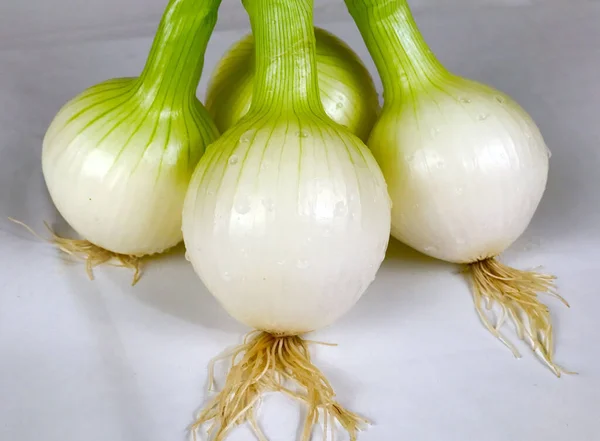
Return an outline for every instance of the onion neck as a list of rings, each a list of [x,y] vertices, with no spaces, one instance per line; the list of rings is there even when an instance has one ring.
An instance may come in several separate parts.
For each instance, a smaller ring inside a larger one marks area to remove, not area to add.
[[[313,19],[313,0],[242,0],[248,13],[255,42],[255,75],[252,104],[249,113],[258,112],[270,109],[275,112],[290,110],[297,112],[308,112],[325,115],[320,98],[316,65],[316,55]]]
[[[145,67],[137,81],[138,92],[143,101],[160,108],[179,108],[187,101],[196,97],[196,92],[203,68],[205,51],[217,20],[217,14],[221,0],[171,0],[168,5],[162,18],[153,42]]]
[[[346,5],[358,28],[375,63],[383,84],[386,104],[399,99],[401,95],[409,94],[415,89],[449,74],[429,48],[418,28],[406,0],[345,0]]]

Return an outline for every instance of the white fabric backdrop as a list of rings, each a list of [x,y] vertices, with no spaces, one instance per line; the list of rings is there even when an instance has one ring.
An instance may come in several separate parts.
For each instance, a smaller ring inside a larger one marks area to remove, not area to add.
[[[522,269],[539,265],[557,275],[560,291],[572,304],[571,310],[548,298],[556,329],[556,360],[581,374],[557,379],[520,343],[524,357],[518,361],[479,324],[466,283],[453,266],[431,260],[394,242],[379,275],[359,304],[337,324],[314,335],[315,339],[340,343],[338,348],[314,348],[315,361],[331,379],[343,404],[373,419],[375,425],[361,435],[361,441],[423,441],[584,441],[598,439],[597,416],[600,410],[599,332],[596,318],[600,307],[597,278],[600,267],[600,85],[600,6],[596,1],[528,6],[425,10],[416,17],[433,48],[454,71],[491,84],[515,97],[536,119],[553,153],[548,189],[538,212],[526,234],[503,256],[506,262]],[[129,287],[131,274],[118,268],[99,268],[95,282],[88,281],[81,265],[67,263],[57,252],[6,220],[7,216],[17,217],[42,232],[44,219],[63,232],[69,232],[49,201],[40,170],[41,139],[56,110],[68,99],[90,85],[114,76],[135,75],[142,67],[151,39],[147,36],[28,41],[3,39],[0,51],[0,439],[26,441],[173,441],[186,439],[185,429],[204,398],[207,361],[226,347],[237,344],[246,330],[229,318],[201,284],[181,254],[152,261],[138,286]],[[259,420],[273,441],[295,440],[300,414],[297,404],[275,394],[265,399]],[[227,47],[247,31],[216,33],[207,52],[205,74],[199,90],[201,97],[212,68]],[[353,23],[345,22],[325,26],[348,42],[373,67]],[[1,29],[4,35],[20,28],[5,13],[8,3],[0,5]],[[252,440],[246,427],[233,432],[231,441]],[[46,5],[49,27],[54,12]],[[105,8],[117,8],[113,0]]]

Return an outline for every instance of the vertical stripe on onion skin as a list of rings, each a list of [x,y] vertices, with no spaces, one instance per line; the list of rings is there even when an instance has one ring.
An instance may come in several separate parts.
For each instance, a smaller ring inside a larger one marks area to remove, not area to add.
[[[208,113],[195,96],[203,66],[205,49],[217,19],[217,10],[221,0],[208,0],[199,6],[195,0],[171,0],[164,13],[145,67],[139,77],[113,79],[91,87],[67,103],[54,118],[43,140],[42,163],[43,173],[51,197],[59,212],[82,239],[65,239],[54,235],[53,240],[62,251],[86,259],[88,272],[94,266],[116,258],[122,266],[136,268],[135,282],[139,278],[140,257],[163,252],[181,242],[181,213],[186,190],[193,171],[206,146],[218,136],[218,132]]]
[[[377,118],[380,108],[377,92],[371,75],[354,51],[336,36],[322,29],[315,27],[316,49],[316,58],[321,100],[328,116],[338,123],[346,127],[365,142]],[[249,34],[231,47],[218,63],[213,73],[207,90],[206,107],[220,131],[224,132],[248,112],[252,100],[253,84],[255,75],[254,62],[254,36]]]
[[[244,5],[248,13],[256,42],[256,74],[251,107],[247,115],[235,124],[207,149],[194,174],[184,203],[183,226],[184,239],[189,260],[208,289],[235,319],[255,330],[235,352],[234,359],[223,388],[202,411],[194,427],[211,422],[214,441],[224,440],[231,426],[247,421],[255,428],[253,413],[261,395],[268,391],[289,392],[309,405],[302,440],[307,441],[320,411],[344,426],[353,441],[363,420],[337,403],[331,386],[311,360],[303,334],[328,326],[348,311],[358,300],[374,278],[383,260],[389,239],[391,206],[384,178],[375,160],[362,141],[326,115],[319,96],[312,15],[313,0],[244,0]],[[282,383],[292,379],[303,391],[295,394]]]
[[[538,298],[537,293],[555,294],[553,277],[507,267],[497,262],[497,256],[509,247],[526,229],[544,193],[548,172],[549,152],[541,134],[531,117],[510,97],[485,85],[456,76],[445,69],[430,50],[419,31],[405,0],[346,0],[346,4],[360,31],[380,74],[384,88],[384,103],[381,115],[367,143],[384,172],[392,201],[392,236],[423,253],[442,260],[468,265],[466,273],[471,280],[476,308],[485,326],[517,355],[516,348],[498,331],[506,315],[514,321],[522,338],[528,340],[534,351],[558,377],[563,371],[553,360],[552,331],[549,310]],[[484,301],[499,305],[503,315],[494,326],[483,310]]]

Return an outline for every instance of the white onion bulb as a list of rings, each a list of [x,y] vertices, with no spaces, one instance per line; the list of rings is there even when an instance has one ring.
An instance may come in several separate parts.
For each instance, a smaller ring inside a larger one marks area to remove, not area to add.
[[[253,328],[280,334],[297,334],[319,329],[330,324],[346,312],[358,299],[372,280],[384,256],[389,234],[389,201],[382,176],[369,151],[352,135],[320,120],[308,117],[273,120],[268,125],[262,116],[247,119],[230,130],[208,149],[192,179],[184,207],[183,232],[189,258],[202,280],[233,317]]]
[[[497,256],[509,247],[526,229],[544,193],[548,172],[548,150],[536,125],[517,103],[502,93],[470,81],[453,77],[442,83],[443,89],[432,88],[417,96],[413,106],[389,107],[374,129],[369,144],[388,181],[390,195],[395,202],[392,211],[392,233],[397,239],[430,256],[450,262],[467,263]],[[395,121],[390,125],[387,115]]]

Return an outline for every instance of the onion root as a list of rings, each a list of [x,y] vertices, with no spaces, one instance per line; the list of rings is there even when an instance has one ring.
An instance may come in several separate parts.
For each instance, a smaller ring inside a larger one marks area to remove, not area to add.
[[[333,434],[335,420],[348,432],[351,441],[356,441],[358,432],[363,425],[370,424],[367,420],[341,406],[335,399],[335,394],[331,385],[324,375],[311,361],[308,347],[308,343],[320,343],[305,340],[299,336],[279,336],[261,331],[253,331],[246,336],[244,343],[233,350],[213,360],[209,367],[209,390],[214,384],[213,366],[216,360],[231,357],[231,366],[222,390],[206,405],[191,428],[194,438],[199,427],[212,421],[208,431],[213,441],[222,441],[226,438],[228,431],[237,425],[248,422],[257,437],[261,441],[268,441],[256,423],[255,412],[263,394],[269,392],[282,392],[302,401],[309,407],[302,432],[301,441],[309,441],[313,427],[319,420],[319,410],[323,411],[324,439],[328,439],[328,426]],[[300,393],[285,386],[286,381],[300,387]]]
[[[515,357],[519,358],[520,354],[514,345],[503,336],[500,330],[507,316],[513,321],[520,339],[528,342],[537,356],[559,377],[564,373],[571,373],[558,366],[553,360],[554,353],[553,344],[553,332],[549,308],[538,299],[537,293],[544,293],[549,294],[557,298],[568,307],[567,301],[557,294],[554,283],[555,276],[543,274],[532,271],[522,271],[506,266],[493,257],[469,264],[466,271],[470,276],[475,306],[481,320],[487,329],[512,351]],[[501,314],[494,326],[484,310],[484,305],[489,311],[494,303],[501,307]]]
[[[141,279],[141,257],[115,253],[95,245],[87,240],[64,238],[56,234],[45,221],[44,224],[50,233],[51,239],[45,239],[35,232],[32,228],[20,221],[10,218],[8,219],[23,227],[38,239],[53,244],[60,250],[68,255],[85,261],[86,272],[90,280],[94,280],[93,269],[98,266],[107,263],[113,266],[122,267],[131,269],[134,273],[132,281],[133,286]]]

